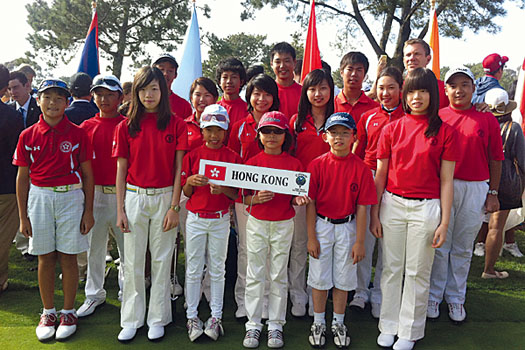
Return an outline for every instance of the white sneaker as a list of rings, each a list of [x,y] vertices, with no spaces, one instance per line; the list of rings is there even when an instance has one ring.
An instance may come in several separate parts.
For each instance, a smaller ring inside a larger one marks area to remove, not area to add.
[[[261,333],[261,331],[257,329],[249,329],[248,331],[247,329],[245,336],[243,340],[243,346],[246,348],[257,348],[259,345],[259,341]]]
[[[267,344],[268,348],[282,348],[284,345],[283,333],[281,330],[275,329],[273,330],[269,330],[268,333],[268,337]]]
[[[164,335],[165,334],[164,327],[162,326],[150,326],[148,332],[148,339],[151,341],[153,341],[161,339]]]
[[[126,342],[130,341],[135,337],[137,330],[136,328],[124,327],[120,332],[118,336],[118,340],[121,342]]]
[[[192,342],[202,335],[204,331],[203,328],[203,324],[201,320],[197,317],[190,319],[187,320],[187,324],[188,336],[190,340]]]
[[[412,350],[415,344],[415,341],[413,341],[406,339],[400,338],[394,343],[393,348],[393,350]]]
[[[512,243],[504,243],[503,245],[503,249],[510,253],[513,256],[519,258],[523,257],[524,255],[519,249],[519,248],[516,242]]]
[[[56,313],[46,314],[42,313],[40,318],[40,322],[36,328],[36,336],[39,341],[45,341],[50,339],[55,336],[55,330],[57,319]]]
[[[291,310],[291,314],[296,317],[302,317],[306,315],[306,305],[299,303],[295,303],[294,305],[293,303]]]
[[[380,318],[381,307],[381,303],[373,303],[372,301],[371,306],[371,315],[375,318],[377,319]]]
[[[326,341],[326,325],[321,323],[313,323],[310,329],[310,334],[308,339],[311,346],[314,347],[322,347],[325,345]]]
[[[437,302],[432,300],[428,300],[427,311],[427,318],[432,319],[437,319],[439,316],[440,314],[439,305],[441,305]]]
[[[242,318],[247,316],[246,310],[244,305],[242,304],[240,304],[237,309],[235,313],[235,317],[238,318]]]
[[[485,243],[481,242],[479,242],[475,244],[475,246],[473,254],[476,256],[481,257],[485,255]]]
[[[79,317],[84,317],[93,314],[97,306],[101,305],[105,303],[105,299],[103,300],[99,300],[87,298],[86,299],[79,309],[78,308],[77,315]]]
[[[179,283],[176,275],[172,277],[171,278],[171,299],[173,300],[177,299],[177,297],[183,294],[183,289],[181,285]]]
[[[106,263],[109,263],[113,261],[113,260],[112,256],[108,253],[107,252],[105,259]]]
[[[215,341],[217,340],[219,336],[223,336],[224,334],[224,330],[222,324],[222,322],[220,318],[211,317],[206,321],[205,326],[205,328],[204,333],[213,340]]]
[[[463,304],[455,303],[450,303],[448,304],[449,312],[449,316],[452,321],[457,322],[462,322],[465,320],[466,316],[466,312],[464,308]]]
[[[73,313],[61,313],[60,318],[60,323],[56,331],[55,338],[57,340],[64,340],[71,336],[76,332],[78,319],[74,311]]]
[[[350,337],[348,334],[346,325],[342,323],[332,323],[331,329],[333,336],[333,341],[337,348],[342,349],[340,348],[345,348],[349,346],[351,341]]]
[[[363,298],[359,296],[355,296],[351,302],[349,304],[350,307],[357,307],[361,309],[362,310],[365,308],[366,300]]]
[[[377,339],[377,344],[382,347],[389,348],[394,344],[394,341],[395,335],[383,333],[380,333],[380,334]]]

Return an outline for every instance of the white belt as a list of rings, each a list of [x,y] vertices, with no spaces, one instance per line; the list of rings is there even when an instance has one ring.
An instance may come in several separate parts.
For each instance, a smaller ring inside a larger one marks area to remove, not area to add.
[[[129,184],[127,184],[126,187],[127,191],[133,192],[139,194],[153,195],[171,192],[173,191],[173,186],[171,186],[160,188],[143,188]]]
[[[116,194],[116,187],[115,185],[107,186],[99,185],[95,185],[95,191],[101,192],[105,194]]]
[[[34,186],[42,189],[44,189],[49,190],[54,192],[58,192],[62,193],[63,192],[67,192],[83,188],[83,186],[80,182],[79,184],[64,185],[58,186],[47,186],[49,187]]]

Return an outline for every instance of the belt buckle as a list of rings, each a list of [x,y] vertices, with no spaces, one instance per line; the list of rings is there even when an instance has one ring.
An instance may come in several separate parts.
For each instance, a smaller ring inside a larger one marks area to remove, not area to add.
[[[102,186],[102,192],[105,194],[112,194],[116,193],[115,188],[112,186]]]
[[[155,195],[155,188],[146,188],[146,195],[152,196],[150,195]]]
[[[63,185],[61,186],[54,186],[53,189],[54,192],[61,193],[68,192],[69,190],[69,189],[68,185]]]

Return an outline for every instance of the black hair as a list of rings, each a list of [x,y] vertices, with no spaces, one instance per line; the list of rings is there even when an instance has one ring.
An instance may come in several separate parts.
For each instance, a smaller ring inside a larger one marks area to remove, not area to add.
[[[356,51],[353,51],[346,53],[341,60],[340,65],[340,71],[342,72],[346,66],[351,65],[358,64],[362,64],[365,70],[365,75],[368,71],[369,67],[369,62],[367,58],[363,53]]]
[[[264,74],[264,67],[261,65],[253,65],[246,70],[246,77],[247,83],[255,76],[259,74]]]
[[[403,107],[407,114],[412,112],[406,101],[407,97],[409,91],[420,90],[427,90],[430,96],[430,102],[427,112],[429,123],[424,135],[428,138],[437,135],[442,124],[442,121],[438,114],[439,108],[439,95],[437,78],[435,76],[432,70],[425,68],[417,68],[408,73],[403,86]]]
[[[1,64],[0,65],[0,90],[5,88],[8,84],[10,79],[10,75],[9,71],[5,65]]]
[[[334,83],[330,73],[323,69],[316,69],[307,74],[303,82],[298,109],[298,113],[295,125],[295,131],[297,134],[303,131],[302,127],[306,119],[307,115],[311,114],[311,104],[308,98],[307,93],[309,87],[321,84],[325,79],[330,87],[330,98],[326,106],[325,116],[325,120],[334,113]]]
[[[296,59],[296,52],[294,48],[289,43],[285,42],[281,42],[274,45],[270,52],[270,61],[273,61],[273,58],[276,53],[287,53],[291,55],[294,60]]]
[[[246,82],[246,71],[244,66],[242,62],[236,58],[230,57],[220,61],[217,66],[216,71],[216,82],[220,89],[221,76],[223,72],[229,71],[237,73],[239,75],[241,82],[240,88],[242,89]]]
[[[303,60],[302,59],[298,59],[297,58],[296,63],[294,70],[294,74],[299,75],[301,75],[302,71],[302,64]]]
[[[285,139],[282,145],[282,150],[283,152],[287,152],[289,151],[291,147],[293,142],[293,138],[288,129],[285,132]],[[257,141],[258,147],[262,150],[264,150],[264,146],[261,141],[260,138],[260,132],[257,132]]]
[[[18,80],[22,85],[26,85],[28,81],[26,75],[19,71],[14,71],[9,74],[9,81],[14,80]]]
[[[211,94],[215,97],[216,101],[218,97],[218,92],[216,84],[210,79],[205,77],[200,77],[196,79],[195,79],[190,88],[189,96],[190,100],[190,102],[193,94],[198,85],[203,87]]]
[[[124,82],[122,85],[123,92],[124,94],[128,94],[131,93],[132,86],[132,82],[131,82],[127,81],[129,82]]]
[[[263,74],[258,74],[251,79],[247,85],[245,98],[248,105],[248,111],[252,112],[254,108],[252,106],[250,101],[254,88],[257,88],[266,92],[272,95],[273,99],[273,103],[269,110],[270,111],[278,111],[280,106],[280,102],[278,94],[278,88],[276,82],[269,75]]]

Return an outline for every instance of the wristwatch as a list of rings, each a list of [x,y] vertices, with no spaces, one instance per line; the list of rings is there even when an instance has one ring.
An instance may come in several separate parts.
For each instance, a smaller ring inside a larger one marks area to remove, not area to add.
[[[489,195],[492,195],[497,196],[498,194],[498,190],[492,189],[493,190],[489,189],[488,192]]]
[[[179,213],[181,208],[180,205],[174,205],[176,206],[171,205],[170,208],[171,209],[178,213]]]

